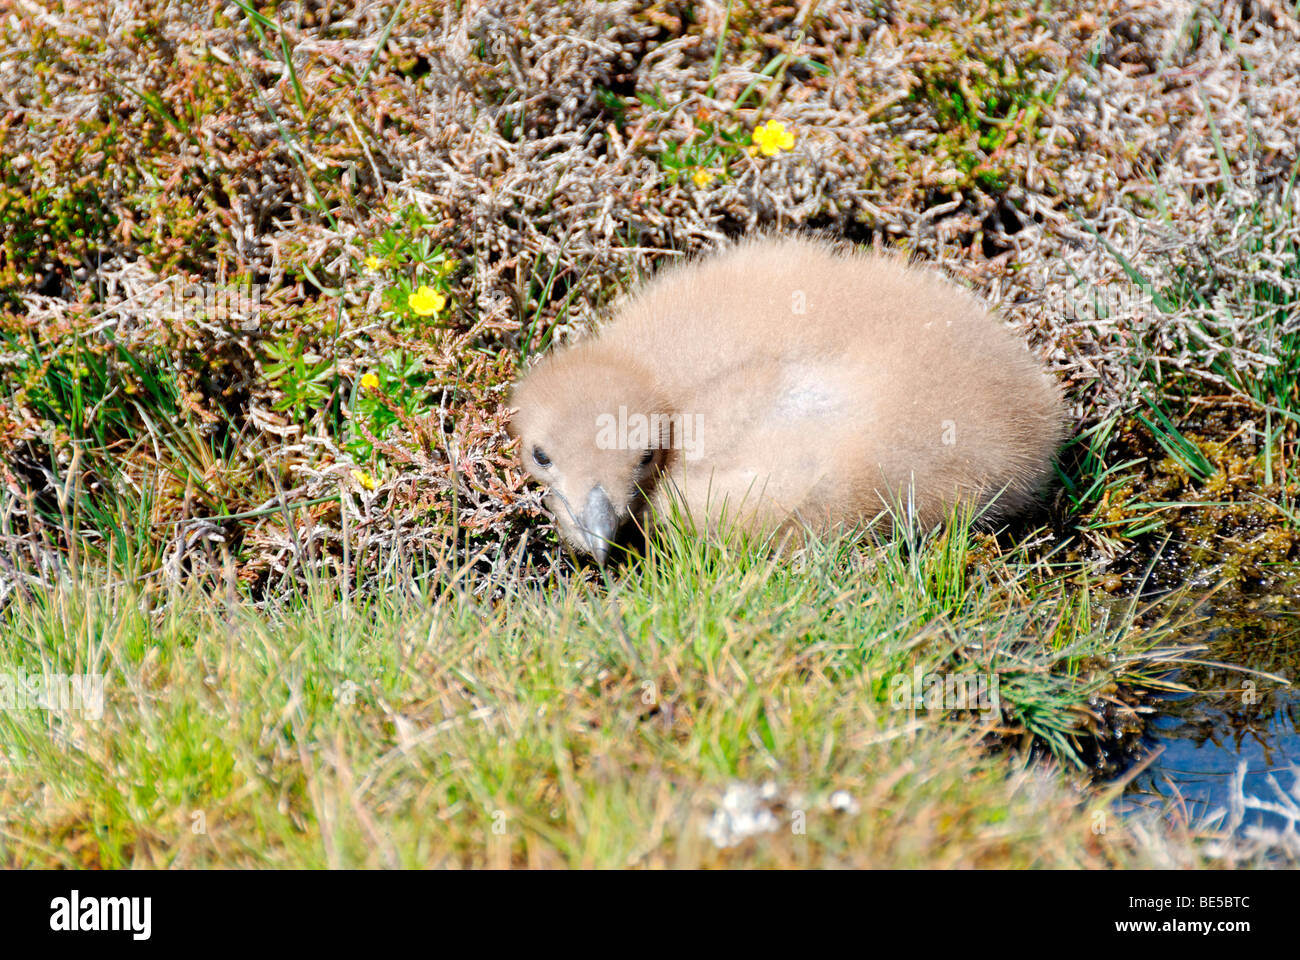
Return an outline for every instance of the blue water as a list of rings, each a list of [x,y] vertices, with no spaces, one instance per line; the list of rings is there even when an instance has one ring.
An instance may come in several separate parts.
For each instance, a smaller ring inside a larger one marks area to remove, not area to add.
[[[1192,688],[1194,693],[1168,696],[1155,704],[1158,711],[1148,726],[1146,747],[1154,757],[1126,791],[1129,804],[1167,810],[1194,823],[1229,805],[1233,777],[1242,761],[1246,763],[1244,794],[1285,806],[1270,778],[1297,803],[1300,797],[1294,777],[1300,773],[1300,676],[1300,633],[1276,614],[1264,616],[1248,612],[1237,624],[1212,631],[1207,639],[1209,650],[1192,654],[1198,659],[1245,665],[1291,681],[1291,687],[1266,678],[1215,667],[1187,667],[1174,678]],[[1282,828],[1286,821],[1274,813],[1247,810],[1243,823]]]

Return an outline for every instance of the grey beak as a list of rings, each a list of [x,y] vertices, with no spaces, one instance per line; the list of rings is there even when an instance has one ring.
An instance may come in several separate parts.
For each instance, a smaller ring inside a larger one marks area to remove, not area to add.
[[[601,486],[597,485],[589,491],[579,519],[578,523],[587,541],[588,548],[599,564],[603,565],[609,553],[617,528],[616,515],[611,502]]]

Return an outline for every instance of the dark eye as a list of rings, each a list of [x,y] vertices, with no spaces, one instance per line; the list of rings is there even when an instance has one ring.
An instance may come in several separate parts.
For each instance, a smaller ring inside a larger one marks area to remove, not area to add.
[[[532,451],[532,456],[537,465],[543,468],[547,468],[551,466],[551,460],[547,454],[539,447],[534,447]]]
[[[640,466],[644,467],[650,464],[653,459],[654,455],[653,449],[647,449],[642,455],[640,459]]]

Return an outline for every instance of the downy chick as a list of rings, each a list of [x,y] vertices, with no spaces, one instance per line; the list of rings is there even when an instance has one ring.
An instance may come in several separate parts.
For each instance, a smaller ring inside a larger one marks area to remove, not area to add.
[[[966,291],[933,272],[882,257],[799,237],[761,238],[663,271],[618,306],[611,321],[583,341],[557,349],[528,370],[514,389],[512,429],[526,470],[549,488],[548,504],[566,542],[603,562],[623,525],[651,521],[675,500],[706,533],[726,522],[761,532],[799,528],[819,532],[858,524],[902,508],[925,528],[941,521],[959,498],[992,519],[1010,516],[1031,504],[1048,479],[1064,430],[1063,402],[1057,385],[1019,341]]]

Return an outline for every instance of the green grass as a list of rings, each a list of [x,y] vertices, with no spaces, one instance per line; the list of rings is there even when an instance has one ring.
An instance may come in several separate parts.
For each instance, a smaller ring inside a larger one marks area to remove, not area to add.
[[[1293,204],[1300,162],[1281,183],[1237,191],[1220,150],[1224,178],[1219,192],[1208,197],[1216,216],[1216,232],[1206,241],[1188,241],[1144,272],[1089,224],[1083,224],[1148,302],[1151,316],[1135,327],[1123,377],[1133,388],[1127,402],[1079,433],[1070,443],[1061,477],[1073,516],[1110,554],[1122,552],[1140,537],[1168,526],[1158,512],[1169,506],[1235,507],[1250,500],[1261,523],[1295,522],[1294,460],[1300,432],[1300,336],[1295,329],[1300,310],[1300,242]],[[1172,230],[1170,188],[1153,180],[1155,225]],[[1235,457],[1248,460],[1229,469]],[[1217,131],[1206,111],[1218,147]],[[1145,444],[1145,456],[1132,455]]]
[[[673,530],[614,580],[575,575],[535,585],[506,563],[494,577],[437,568],[399,571],[383,590],[346,601],[329,582],[263,607],[214,591],[142,590],[129,578],[89,572],[51,590],[14,597],[0,622],[0,676],[102,673],[107,677],[104,711],[0,710],[0,863],[13,866],[197,866],[652,865],[1093,866],[1146,863],[1151,855],[1107,809],[1108,796],[1069,787],[1090,698],[1110,698],[1117,678],[1141,679],[1161,631],[1135,629],[1132,607],[1105,612],[1086,586],[1049,564],[1008,553],[957,519],[943,535],[836,538],[784,556],[732,538],[712,544]],[[1002,710],[983,713],[897,705],[891,691],[915,672],[998,676]],[[772,783],[777,830],[722,851],[702,830],[731,783]],[[989,752],[1019,736],[1039,739],[1058,759],[1030,764],[1024,751]],[[853,798],[852,811],[831,809],[836,790]]]

